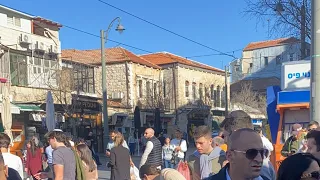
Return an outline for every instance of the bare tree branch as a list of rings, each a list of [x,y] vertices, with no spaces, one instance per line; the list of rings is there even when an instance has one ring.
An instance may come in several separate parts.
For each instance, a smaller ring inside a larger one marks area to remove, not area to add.
[[[306,41],[310,43],[311,37],[311,0],[281,0],[283,1],[275,0],[245,0],[247,5],[243,12],[243,14],[247,16],[256,18],[257,24],[261,24],[261,22],[264,27],[266,21],[270,20],[271,23],[270,32],[273,36],[294,36],[300,39],[300,32],[302,28],[301,25],[301,16],[303,16],[301,9],[304,5],[306,12],[304,15],[306,20],[306,24],[304,28],[306,29],[306,37],[307,37]],[[276,6],[280,1],[282,5],[284,10],[284,11],[280,13],[276,11]]]
[[[252,86],[251,83],[245,83],[241,85],[241,90],[238,92],[234,92],[231,97],[231,102],[232,104],[241,106],[242,109],[249,112],[253,110],[256,110],[266,117],[267,117],[266,104],[266,96],[259,94],[259,93],[252,90]]]

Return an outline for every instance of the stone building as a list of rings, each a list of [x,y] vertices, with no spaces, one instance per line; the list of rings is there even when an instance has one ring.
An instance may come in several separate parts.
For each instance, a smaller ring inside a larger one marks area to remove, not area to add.
[[[31,135],[35,133],[39,134],[43,133],[43,128],[41,128],[41,117],[39,113],[45,111],[38,106],[45,102],[47,90],[57,87],[57,71],[59,71],[61,44],[59,38],[59,31],[62,26],[60,24],[44,18],[30,15],[2,5],[0,5],[0,78],[6,78],[9,84],[12,103],[12,107],[18,108],[20,112],[17,114],[13,114],[13,138],[20,135],[20,133],[24,134],[28,137],[30,131]]]
[[[212,121],[213,119],[211,111],[217,110],[224,111],[225,103],[225,82],[224,71],[207,65],[166,52],[165,52],[143,55],[141,57],[149,61],[162,67],[163,77],[163,93],[165,97],[167,96],[170,100],[168,106],[171,113],[175,114],[175,125],[189,134],[189,140],[192,140],[192,132],[194,127],[205,124],[211,126]],[[172,132],[171,128],[170,132]]]
[[[135,107],[139,106],[141,110],[141,117],[142,125],[148,126],[152,126],[154,122],[154,110],[160,104],[157,100],[161,99],[161,92],[160,87],[162,83],[162,74],[161,67],[152,63],[145,59],[140,57],[121,47],[105,49],[106,59],[107,89],[108,103],[108,108],[109,124],[110,128],[114,128],[122,132],[127,136],[133,129],[133,112]],[[101,53],[99,49],[95,50],[79,50],[72,49],[68,50],[62,50],[62,58],[73,62],[89,64],[95,67],[94,72],[95,92],[100,99],[101,103],[102,92],[101,83],[102,80]],[[162,117],[168,117],[163,110]]]

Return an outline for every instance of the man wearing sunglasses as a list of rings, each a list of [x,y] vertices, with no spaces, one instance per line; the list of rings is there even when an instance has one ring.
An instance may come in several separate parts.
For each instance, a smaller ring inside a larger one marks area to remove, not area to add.
[[[242,180],[246,179],[255,180],[266,180],[268,179],[260,175],[260,173],[263,161],[267,152],[263,147],[263,144],[260,135],[252,129],[248,128],[242,128],[244,129],[239,129],[233,132],[231,136],[229,137],[228,148],[226,155],[229,162],[226,166],[219,171],[219,173],[208,178],[208,180]]]

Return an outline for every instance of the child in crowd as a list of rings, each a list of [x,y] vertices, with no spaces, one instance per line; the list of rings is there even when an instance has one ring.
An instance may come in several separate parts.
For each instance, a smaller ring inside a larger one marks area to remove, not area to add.
[[[174,164],[171,162],[172,158],[172,155],[174,151],[174,146],[170,144],[170,138],[166,138],[165,141],[165,142],[162,148],[162,151],[164,163],[164,167],[167,168],[174,168]]]

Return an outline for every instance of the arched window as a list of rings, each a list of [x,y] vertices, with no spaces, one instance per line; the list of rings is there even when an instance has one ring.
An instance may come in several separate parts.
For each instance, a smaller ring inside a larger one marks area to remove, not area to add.
[[[186,81],[185,84],[185,97],[189,97],[189,81]]]
[[[196,83],[194,82],[192,84],[192,88],[193,98],[195,101],[196,97]]]
[[[147,99],[151,98],[151,84],[148,80],[148,82],[146,82],[146,97]]]
[[[139,98],[142,98],[143,96],[142,82],[142,80],[138,80],[138,88]]]
[[[214,97],[214,85],[211,85],[210,88],[210,94],[211,100],[215,100]]]
[[[201,82],[199,85],[199,96],[202,101],[203,99],[203,85]]]
[[[221,102],[221,107],[225,107],[226,103],[226,102],[225,99],[226,101],[225,96],[226,98],[225,94],[226,90],[225,92],[225,85],[222,89],[221,96],[222,97]]]
[[[217,86],[217,90],[215,91],[217,91],[216,95],[217,93],[216,98],[216,103],[217,107],[221,107],[221,90],[220,86]]]

